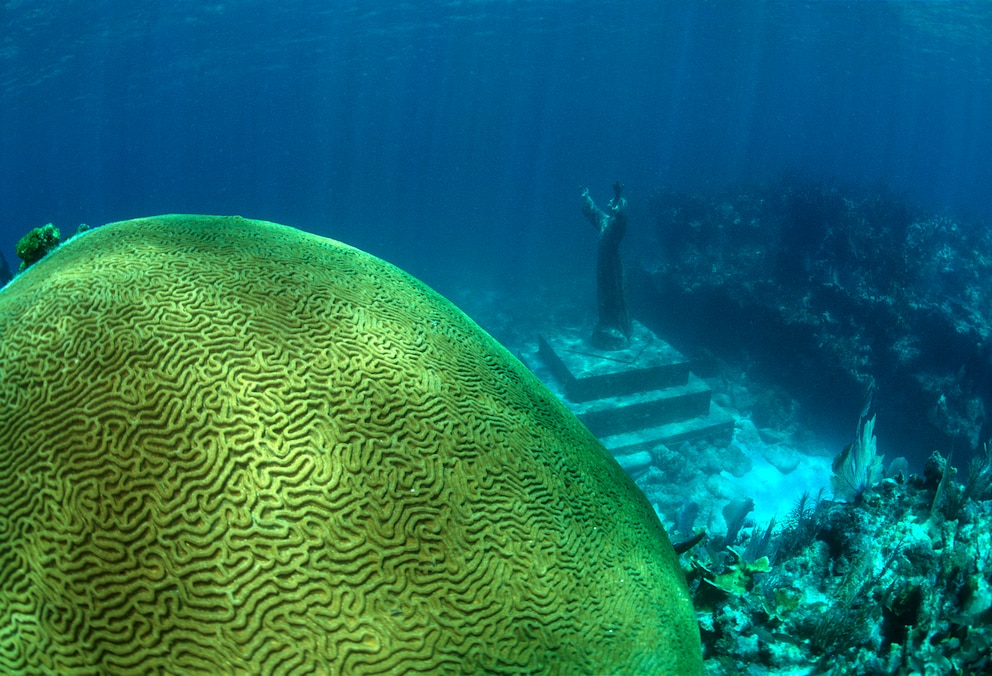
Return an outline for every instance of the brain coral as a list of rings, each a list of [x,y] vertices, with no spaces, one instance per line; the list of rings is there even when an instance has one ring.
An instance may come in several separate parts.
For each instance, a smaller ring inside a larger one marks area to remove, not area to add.
[[[700,673],[699,633],[674,552],[649,505],[600,445],[512,356],[448,302],[402,271],[356,249],[280,225],[237,218],[169,216],[111,224],[75,237],[0,291],[0,672],[391,673],[431,672]]]

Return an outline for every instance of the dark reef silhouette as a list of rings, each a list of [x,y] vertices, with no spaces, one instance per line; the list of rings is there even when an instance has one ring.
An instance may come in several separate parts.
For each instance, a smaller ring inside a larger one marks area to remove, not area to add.
[[[992,235],[987,227],[916,209],[886,189],[842,188],[829,183],[789,177],[767,186],[734,186],[712,196],[657,191],[651,205],[659,241],[654,259],[631,274],[652,322],[669,335],[681,334],[683,344],[703,345],[724,354],[744,355],[832,426],[857,417],[860,394],[872,379],[878,384],[879,438],[919,463],[935,448],[977,449],[992,433],[992,328],[986,308],[992,295]]]

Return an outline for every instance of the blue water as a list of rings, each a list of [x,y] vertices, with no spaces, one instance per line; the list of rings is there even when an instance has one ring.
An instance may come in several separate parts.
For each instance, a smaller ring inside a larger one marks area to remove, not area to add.
[[[992,10],[983,2],[606,2],[583,0],[426,2],[346,1],[137,2],[118,0],[35,0],[3,3],[0,20],[0,251],[14,264],[13,243],[26,230],[53,220],[61,229],[166,212],[226,213],[275,220],[336,237],[388,258],[428,279],[437,271],[463,268],[477,275],[509,280],[542,265],[543,257],[566,258],[589,238],[577,237],[577,185],[590,185],[605,200],[612,180],[624,180],[633,210],[659,187],[703,190],[792,171],[888,186],[919,205],[982,218],[991,217],[992,151]]]
[[[721,194],[730,184],[775,182],[788,175],[846,186],[877,187],[909,204],[989,227],[992,219],[992,10],[991,2],[761,2],[745,0],[231,0],[0,0],[0,252],[16,270],[15,241],[28,230],[52,221],[67,235],[82,221],[91,225],[164,213],[234,214],[272,220],[343,240],[395,263],[457,300],[495,288],[528,300],[550,276],[576,287],[575,304],[592,307],[596,238],[579,210],[579,186],[589,186],[599,205],[606,204],[613,180],[623,181],[631,219],[624,252],[630,270],[665,247],[649,207],[661,190]],[[949,395],[986,406],[973,418],[988,432],[989,365],[948,349],[939,363],[919,365],[921,378],[947,384]],[[937,444],[905,442],[945,405],[943,394],[902,416],[879,414],[879,448],[891,458],[905,454],[918,472]],[[864,389],[839,386],[821,397],[837,403],[830,443],[837,452],[853,439]],[[777,484],[755,471],[750,489],[763,521],[807,486],[776,471]],[[890,530],[889,545],[866,548],[893,561],[907,539],[901,527]],[[938,449],[964,469],[970,442],[953,437]],[[768,349],[781,352],[782,371],[805,368],[786,344]],[[900,401],[879,374],[878,400]],[[731,337],[765,334],[712,322]],[[974,341],[978,331],[964,324],[956,337],[961,345]],[[805,476],[829,482],[822,457]],[[950,316],[977,298],[948,298]],[[938,506],[916,486],[919,511]],[[987,280],[967,280],[947,288],[988,288]],[[753,429],[756,448],[773,445]],[[546,320],[562,310],[545,301]]]

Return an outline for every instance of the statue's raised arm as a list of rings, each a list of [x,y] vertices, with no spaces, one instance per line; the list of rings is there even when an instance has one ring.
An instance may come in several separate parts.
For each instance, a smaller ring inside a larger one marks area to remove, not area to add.
[[[583,187],[579,189],[583,201],[582,206],[582,212],[591,222],[598,232],[602,233],[607,226],[609,218],[595,203],[591,197],[588,188]]]

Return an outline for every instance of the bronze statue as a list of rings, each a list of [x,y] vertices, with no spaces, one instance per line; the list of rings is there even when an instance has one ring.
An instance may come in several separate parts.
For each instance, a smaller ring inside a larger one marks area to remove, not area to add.
[[[597,276],[597,293],[599,321],[590,339],[594,347],[604,350],[619,350],[629,346],[632,333],[632,323],[628,309],[626,283],[619,248],[627,227],[626,200],[622,197],[623,185],[618,182],[613,182],[614,198],[608,203],[609,215],[598,208],[590,196],[587,188],[581,188],[583,214],[593,223],[599,233]]]

